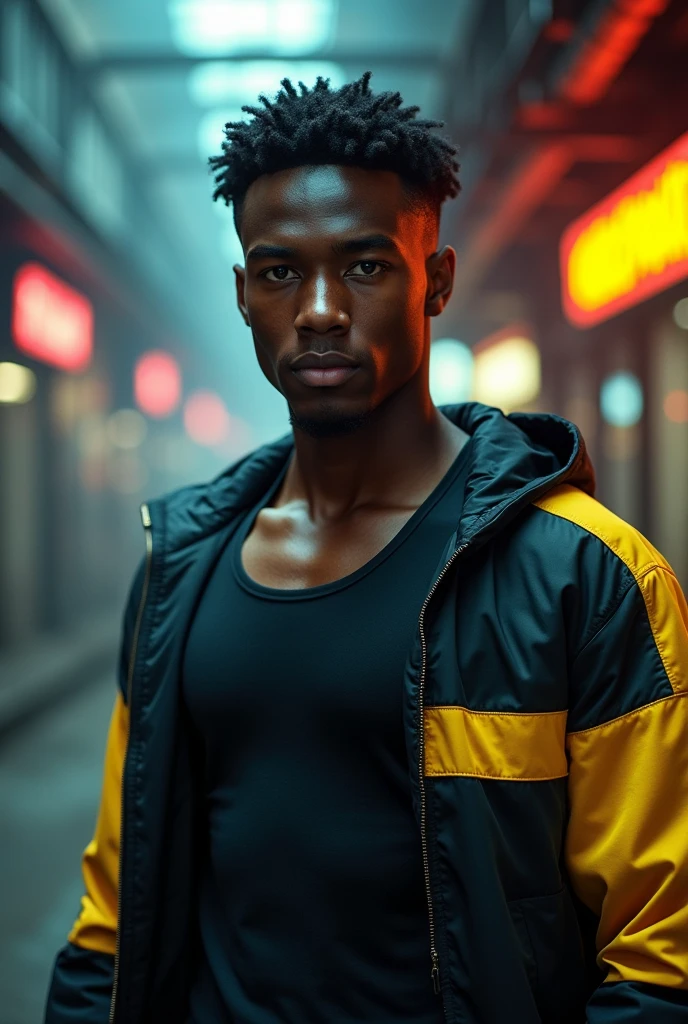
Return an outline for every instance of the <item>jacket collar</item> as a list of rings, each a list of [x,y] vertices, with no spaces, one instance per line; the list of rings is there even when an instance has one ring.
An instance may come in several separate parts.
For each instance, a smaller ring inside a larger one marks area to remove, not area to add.
[[[483,541],[499,529],[523,508],[554,487],[566,482],[593,496],[595,488],[594,471],[581,434],[574,424],[556,415],[515,413],[505,416],[499,409],[478,403],[467,403],[458,406],[442,407],[442,411],[472,438],[470,457],[463,507],[458,530],[458,542],[462,544],[475,539],[479,533]]]
[[[444,415],[471,436],[468,471],[463,508],[457,527],[458,543],[488,538],[524,507],[553,487],[565,481],[593,495],[594,491],[594,472],[577,426],[553,414],[513,414],[506,416],[498,409],[475,402],[440,407]],[[153,525],[164,520],[167,549],[179,549],[217,531],[242,512],[254,506],[268,489],[291,455],[294,435],[290,432],[277,440],[262,446],[229,467],[208,483],[183,488],[148,503]]]

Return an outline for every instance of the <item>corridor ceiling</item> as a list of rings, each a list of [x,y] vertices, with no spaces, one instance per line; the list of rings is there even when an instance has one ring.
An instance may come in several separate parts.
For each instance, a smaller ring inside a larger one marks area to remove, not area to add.
[[[212,181],[207,169],[207,156],[220,150],[224,121],[245,116],[240,110],[242,103],[255,103],[259,92],[275,93],[284,75],[312,84],[319,73],[331,78],[333,84],[348,81],[371,68],[374,90],[400,89],[406,103],[419,104],[424,116],[440,117],[446,107],[449,67],[474,8],[474,0],[375,0],[185,0],[41,0],[43,7],[84,73],[158,212],[168,223],[180,247],[197,261],[220,260],[230,267],[240,254],[227,209],[210,201]]]

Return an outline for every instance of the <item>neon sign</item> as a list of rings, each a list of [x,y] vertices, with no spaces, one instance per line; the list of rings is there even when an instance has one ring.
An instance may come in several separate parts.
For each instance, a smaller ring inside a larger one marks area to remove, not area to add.
[[[625,183],[567,228],[561,240],[560,257],[563,308],[567,318],[577,327],[587,327],[600,322],[658,293],[688,276],[688,132]]]
[[[62,369],[75,372],[85,369],[91,360],[93,349],[93,308],[87,298],[63,282],[38,263],[27,263],[18,270],[14,278],[12,316],[12,334],[17,347],[24,352],[36,359]]]

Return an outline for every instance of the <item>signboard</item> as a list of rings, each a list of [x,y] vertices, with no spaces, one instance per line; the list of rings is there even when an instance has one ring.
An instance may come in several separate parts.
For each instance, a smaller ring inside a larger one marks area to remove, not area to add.
[[[660,292],[688,276],[688,132],[618,188],[568,227],[561,239],[560,256],[563,309],[570,322],[579,327],[590,327]]]
[[[12,315],[12,334],[17,347],[35,359],[59,368],[75,372],[85,369],[90,362],[93,350],[93,309],[88,299],[52,274],[42,265],[32,262],[22,266],[14,277]]]

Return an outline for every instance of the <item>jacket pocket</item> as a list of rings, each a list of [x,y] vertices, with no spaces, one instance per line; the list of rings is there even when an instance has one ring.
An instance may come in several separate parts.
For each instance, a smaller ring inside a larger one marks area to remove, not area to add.
[[[531,983],[542,1024],[585,1024],[586,989],[583,945],[576,915],[568,889],[563,886],[557,893],[509,901],[508,905],[521,948],[525,968]]]

